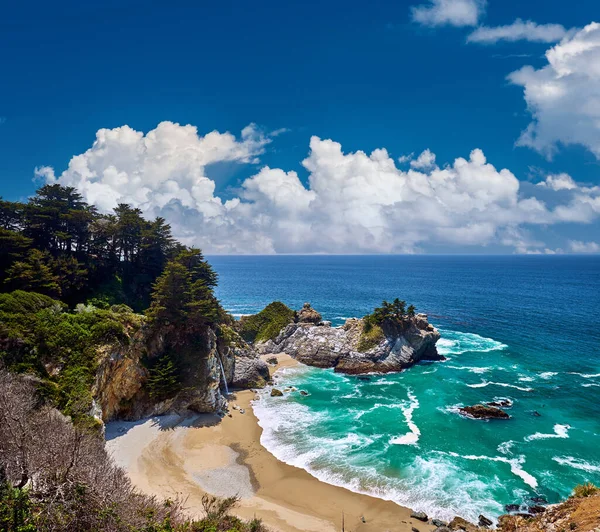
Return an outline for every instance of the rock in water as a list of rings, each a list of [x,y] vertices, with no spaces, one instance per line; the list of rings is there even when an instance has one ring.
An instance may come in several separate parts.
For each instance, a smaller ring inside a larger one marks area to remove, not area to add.
[[[489,527],[493,524],[493,521],[492,521],[483,515],[479,515],[479,526],[482,527],[488,528]]]
[[[435,343],[441,338],[439,332],[428,323],[426,314],[418,314],[412,317],[405,317],[402,321],[383,328],[381,336],[372,347],[363,352],[359,350],[363,335],[364,321],[360,319],[350,319],[341,327],[333,327],[312,321],[303,321],[316,310],[304,308],[298,313],[299,321],[286,326],[276,338],[256,345],[257,351],[263,354],[286,353],[304,364],[324,368],[334,367],[335,371],[350,374],[379,373],[399,372],[423,360],[444,360],[443,356],[438,354]]]
[[[426,522],[428,521],[428,517],[426,513],[424,512],[412,512],[410,517],[421,521]]]
[[[270,396],[272,397],[276,397],[283,396],[283,392],[275,388],[274,387],[271,391]]]
[[[463,415],[475,419],[509,419],[510,417],[508,414],[499,408],[496,407],[479,404],[478,405],[470,406],[459,408],[459,412]]]

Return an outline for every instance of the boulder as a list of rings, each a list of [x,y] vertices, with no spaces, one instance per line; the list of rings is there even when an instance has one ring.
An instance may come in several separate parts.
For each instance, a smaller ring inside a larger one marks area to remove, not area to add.
[[[481,404],[459,408],[460,414],[473,419],[509,419],[510,417],[508,414],[499,408],[491,406],[488,406]]]
[[[257,357],[243,356],[236,356],[235,360],[234,373],[231,385],[236,388],[257,388],[264,387],[270,378],[269,369],[266,363]]]
[[[432,524],[433,525],[437,527],[446,527],[448,523],[444,521],[437,519],[433,518],[431,522]]]
[[[482,527],[487,528],[493,525],[493,521],[483,515],[479,515],[479,526]]]
[[[276,397],[283,396],[283,392],[275,388],[274,387],[271,391],[270,396],[272,397]]]
[[[311,307],[310,303],[304,303],[303,307],[297,314],[297,322],[302,323],[309,323],[317,325],[323,320],[321,314]]]
[[[456,517],[449,523],[448,528],[454,531],[458,531],[463,530],[467,532],[479,532],[479,528],[466,520],[460,517]]]
[[[426,522],[428,521],[428,517],[426,513],[424,512],[419,512],[413,511],[411,514],[411,518],[413,518],[421,521]]]

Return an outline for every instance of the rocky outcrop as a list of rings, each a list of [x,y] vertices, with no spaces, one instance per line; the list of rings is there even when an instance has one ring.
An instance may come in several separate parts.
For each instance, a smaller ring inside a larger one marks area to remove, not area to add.
[[[498,407],[479,404],[477,405],[459,408],[459,413],[463,416],[475,419],[508,419],[511,417],[504,411]]]
[[[164,335],[155,333],[149,338],[149,331],[143,327],[131,337],[129,345],[104,345],[98,351],[100,361],[92,391],[95,403],[101,411],[101,420],[106,421],[118,418],[134,420],[142,417],[182,412],[188,410],[199,412],[216,412],[226,408],[226,400],[221,392],[222,382],[221,360],[226,364],[232,364],[228,359],[232,357],[219,353],[217,337],[213,329],[208,326],[194,347],[193,363],[186,361],[181,372],[181,390],[172,397],[158,401],[150,396],[146,386],[150,373],[144,358],[151,359],[159,356],[164,346]]]
[[[181,389],[174,396],[164,400],[156,400],[150,396],[146,385],[150,376],[149,362],[162,355],[172,331],[151,331],[142,325],[138,330],[131,332],[128,345],[104,345],[98,349],[99,363],[92,391],[95,407],[94,414],[106,421],[118,418],[132,420],[144,417],[169,413],[179,413],[189,410],[197,412],[217,412],[228,408],[224,390],[226,381],[228,385],[237,388],[263,387],[269,379],[268,365],[259,358],[257,352],[232,330],[226,326],[215,328],[207,326],[191,345],[183,345],[179,348]]]
[[[400,323],[383,328],[383,333],[375,346],[363,352],[359,348],[364,330],[364,321],[360,319],[350,319],[341,327],[333,327],[329,324],[308,322],[298,322],[287,325],[275,339],[256,345],[257,350],[262,354],[283,352],[308,365],[325,368],[333,367],[336,371],[350,374],[398,372],[423,360],[444,360],[438,353],[435,345],[440,337],[439,331],[429,324],[425,314],[419,314],[411,318],[406,318]]]
[[[302,323],[306,323],[319,324],[322,320],[321,314],[311,307],[310,303],[304,303],[303,308],[297,312],[297,322]]]
[[[600,492],[584,497],[573,496],[562,503],[546,507],[544,512],[534,516],[520,515],[505,515],[500,517],[497,530],[501,532],[557,532],[570,530],[593,531],[600,530]]]

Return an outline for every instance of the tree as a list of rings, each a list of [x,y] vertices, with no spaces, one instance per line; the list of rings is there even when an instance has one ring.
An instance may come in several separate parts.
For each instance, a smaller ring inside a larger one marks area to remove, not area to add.
[[[177,369],[173,361],[168,355],[164,355],[153,365],[149,371],[149,377],[147,383],[150,397],[157,400],[163,400],[173,396],[180,390],[180,383]]]
[[[59,283],[59,279],[52,270],[51,265],[51,258],[49,254],[36,249],[32,249],[25,260],[16,262],[7,270],[7,277],[4,283],[14,290],[22,290],[38,292],[53,297],[61,296],[61,287]]]
[[[181,324],[185,322],[189,315],[189,306],[192,299],[192,286],[190,272],[184,265],[176,261],[170,261],[166,266],[163,273],[156,281],[152,295],[152,301],[147,314],[153,324],[158,325]]]
[[[416,309],[414,305],[410,305],[407,310],[407,315],[411,318],[415,317]]]

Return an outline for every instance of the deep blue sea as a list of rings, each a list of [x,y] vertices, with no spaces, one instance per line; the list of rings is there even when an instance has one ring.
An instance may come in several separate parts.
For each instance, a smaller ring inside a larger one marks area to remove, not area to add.
[[[224,306],[235,315],[254,313],[276,299],[297,310],[306,300],[337,326],[347,318],[365,315],[384,299],[402,298],[424,312],[443,335],[437,347],[449,360],[420,365],[399,374],[373,376],[370,382],[303,365],[278,374],[278,386],[308,391],[308,397],[295,391],[272,399],[266,390],[254,406],[263,432],[261,443],[280,460],[304,468],[319,479],[396,502],[441,518],[459,515],[474,521],[481,512],[494,518],[504,512],[504,504],[526,504],[531,497],[542,496],[552,503],[568,496],[576,484],[591,481],[600,484],[600,256],[279,256],[251,257],[209,256],[220,277],[217,293]],[[509,397],[513,402],[509,421],[478,421],[458,416],[457,407]]]

